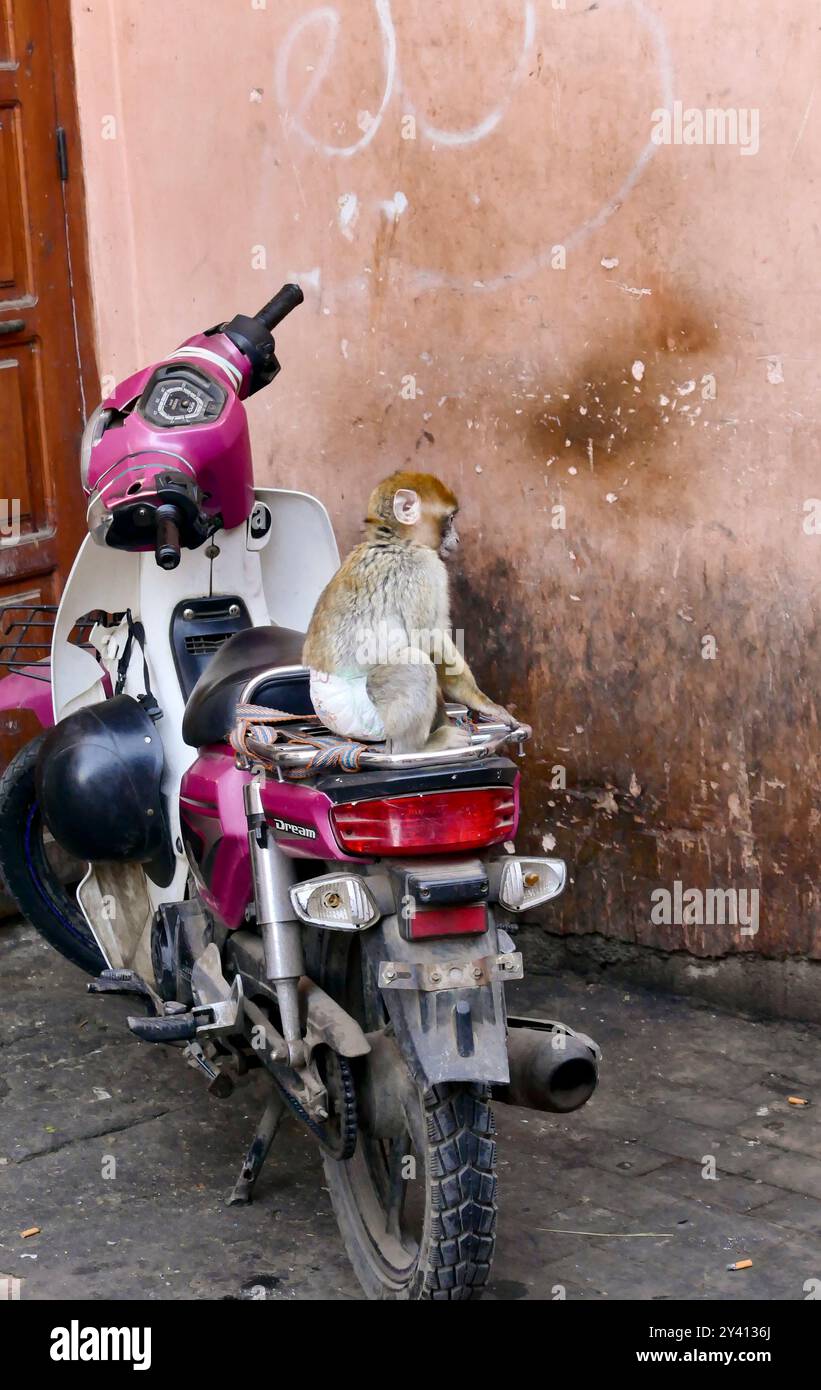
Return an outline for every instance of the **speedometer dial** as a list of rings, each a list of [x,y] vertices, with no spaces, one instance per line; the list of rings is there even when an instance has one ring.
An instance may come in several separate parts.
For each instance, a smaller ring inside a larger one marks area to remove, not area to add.
[[[139,408],[144,417],[152,424],[165,428],[197,425],[211,422],[220,416],[227,395],[216,382],[193,367],[175,364],[162,367],[153,376],[141,399]]]

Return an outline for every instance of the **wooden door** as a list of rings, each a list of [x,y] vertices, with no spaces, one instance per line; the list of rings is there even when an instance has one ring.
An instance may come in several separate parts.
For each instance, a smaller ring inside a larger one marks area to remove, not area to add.
[[[0,605],[55,603],[85,529],[83,496],[79,482],[79,448],[85,413],[81,354],[90,391],[96,397],[89,328],[84,217],[74,95],[69,0],[0,0]],[[16,744],[24,731],[19,721],[0,714],[0,767],[9,754],[8,734]]]

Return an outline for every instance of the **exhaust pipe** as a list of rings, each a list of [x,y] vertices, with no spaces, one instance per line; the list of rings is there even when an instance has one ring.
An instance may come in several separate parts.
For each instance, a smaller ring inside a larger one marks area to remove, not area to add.
[[[510,1079],[509,1084],[493,1086],[493,1098],[499,1102],[552,1113],[567,1113],[577,1110],[589,1100],[597,1085],[600,1050],[592,1039],[559,1023],[546,1023],[539,1020],[508,1018],[508,1052]]]

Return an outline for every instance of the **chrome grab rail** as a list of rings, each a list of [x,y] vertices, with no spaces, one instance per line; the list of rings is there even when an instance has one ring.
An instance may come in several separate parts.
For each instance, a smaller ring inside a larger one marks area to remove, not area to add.
[[[460,748],[447,749],[426,753],[422,751],[403,754],[389,754],[383,751],[362,751],[358,765],[363,768],[397,769],[408,767],[456,766],[481,760],[491,756],[507,742],[518,742],[520,755],[523,755],[523,745],[531,736],[532,731],[528,725],[520,724],[511,729],[499,722],[482,724],[472,737],[470,744]],[[308,767],[317,752],[314,748],[296,743],[282,742],[263,746],[254,751],[263,765],[271,765],[281,769],[299,769]],[[465,713],[464,707],[448,706],[448,714]],[[313,727],[305,732],[317,732]]]

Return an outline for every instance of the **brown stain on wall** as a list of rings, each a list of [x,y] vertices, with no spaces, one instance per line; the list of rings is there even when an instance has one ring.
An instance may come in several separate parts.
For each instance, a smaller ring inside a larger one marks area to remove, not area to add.
[[[666,434],[686,430],[692,410],[710,414],[707,397],[709,354],[715,351],[718,333],[707,313],[688,304],[674,292],[651,283],[646,305],[641,304],[634,323],[620,325],[566,374],[546,382],[543,401],[531,414],[524,440],[534,456],[576,463],[603,479],[627,466],[638,465],[643,473],[664,480],[673,476],[680,462],[672,456]],[[685,396],[681,394],[682,383],[695,382]]]

